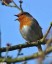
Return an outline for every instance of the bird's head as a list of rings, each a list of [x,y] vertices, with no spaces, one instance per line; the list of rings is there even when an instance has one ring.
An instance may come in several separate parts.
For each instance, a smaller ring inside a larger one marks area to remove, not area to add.
[[[18,20],[20,22],[29,15],[31,15],[27,12],[22,12],[14,16],[16,16],[19,17],[15,20]]]

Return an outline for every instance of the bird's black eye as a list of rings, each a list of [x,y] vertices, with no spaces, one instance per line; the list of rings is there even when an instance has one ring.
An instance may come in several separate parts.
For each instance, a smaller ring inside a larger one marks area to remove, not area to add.
[[[22,13],[21,15],[23,15]]]

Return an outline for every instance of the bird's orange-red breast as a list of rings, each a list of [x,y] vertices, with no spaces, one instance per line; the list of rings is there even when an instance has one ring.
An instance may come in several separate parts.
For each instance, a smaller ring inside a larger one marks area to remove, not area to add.
[[[20,31],[24,39],[26,39],[28,41],[36,41],[42,38],[43,36],[42,29],[39,24],[35,18],[32,18],[34,17],[27,12],[21,12],[23,13],[18,13],[20,14],[16,15],[18,18],[19,23],[20,21]]]

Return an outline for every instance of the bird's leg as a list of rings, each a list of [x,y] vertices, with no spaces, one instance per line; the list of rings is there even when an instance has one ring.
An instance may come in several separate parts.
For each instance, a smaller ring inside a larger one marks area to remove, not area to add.
[[[26,42],[26,44],[31,44],[30,40],[29,42]]]

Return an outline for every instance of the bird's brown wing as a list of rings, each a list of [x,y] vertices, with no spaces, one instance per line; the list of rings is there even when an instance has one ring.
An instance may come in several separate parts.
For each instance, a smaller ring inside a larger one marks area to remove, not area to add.
[[[32,26],[31,27],[34,32],[38,35],[39,39],[43,37],[42,29],[36,19],[33,18],[32,21]]]

